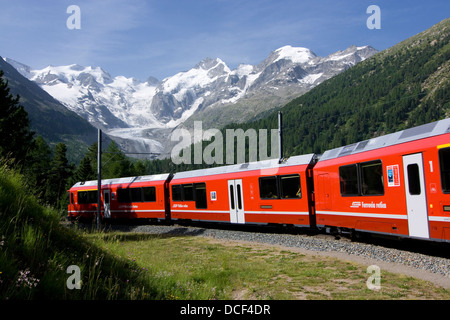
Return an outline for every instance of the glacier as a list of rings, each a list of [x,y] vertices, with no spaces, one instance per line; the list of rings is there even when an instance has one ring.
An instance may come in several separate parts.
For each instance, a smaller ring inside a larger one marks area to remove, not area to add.
[[[206,58],[189,70],[177,73],[160,81],[150,76],[146,81],[120,76],[113,77],[100,67],[82,66],[75,64],[64,66],[48,66],[42,69],[35,69],[9,58],[3,58],[24,76],[38,85],[65,106],[87,120],[95,127],[101,129],[119,144],[124,151],[158,154],[162,157],[169,155],[171,146],[169,136],[176,127],[185,127],[189,129],[195,119],[203,121],[205,129],[209,127],[218,128],[232,121],[247,121],[261,112],[273,109],[306,92],[324,81],[375,54],[377,50],[369,46],[352,46],[324,57],[318,56],[308,48],[286,45],[270,53],[268,57],[257,65],[241,64],[232,71],[221,58]]]

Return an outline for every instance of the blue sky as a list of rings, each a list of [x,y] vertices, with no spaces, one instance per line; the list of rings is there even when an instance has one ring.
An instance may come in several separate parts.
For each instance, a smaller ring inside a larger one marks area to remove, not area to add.
[[[353,45],[370,45],[379,50],[383,50],[424,30],[448,17],[450,12],[450,0],[408,1],[355,0],[349,1],[307,0],[109,0],[0,0],[0,56],[8,57],[36,68],[42,68],[48,65],[59,65],[78,64],[85,66],[100,66],[114,76],[122,75],[146,80],[150,75],[161,79],[189,69],[206,57],[219,57],[233,69],[240,63],[258,64],[274,50],[285,45],[307,47],[321,57]],[[366,22],[371,14],[365,12],[370,5],[378,5],[381,11],[381,29],[367,29]],[[77,5],[80,9],[81,29],[68,29],[66,23],[71,16],[66,9],[71,5]]]

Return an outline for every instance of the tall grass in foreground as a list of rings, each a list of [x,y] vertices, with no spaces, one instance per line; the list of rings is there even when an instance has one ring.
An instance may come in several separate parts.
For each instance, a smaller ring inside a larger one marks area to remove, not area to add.
[[[40,205],[38,200],[26,189],[22,176],[5,165],[0,165],[0,299],[127,299],[166,298],[165,293],[160,293],[150,287],[146,271],[138,268],[134,263],[122,258],[112,256],[87,240],[81,232],[64,227],[60,225],[58,212],[51,208]],[[81,289],[68,289],[67,280],[75,274],[66,272],[70,265],[77,265],[80,269]]]

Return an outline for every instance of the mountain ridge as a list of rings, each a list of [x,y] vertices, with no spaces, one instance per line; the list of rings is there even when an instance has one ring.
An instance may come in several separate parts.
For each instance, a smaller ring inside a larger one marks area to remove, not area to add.
[[[137,79],[120,76],[113,77],[101,67],[86,67],[75,64],[64,66],[50,66],[37,70],[14,60],[6,58],[22,75],[34,82],[69,109],[82,117],[94,126],[108,133],[127,152],[147,152],[167,154],[170,148],[166,143],[170,133],[174,128],[181,127],[191,128],[194,120],[203,120],[205,128],[210,127],[219,128],[235,120],[244,121],[257,117],[261,113],[287,103],[292,98],[302,94],[318,84],[378,52],[370,46],[359,47],[352,46],[344,50],[333,53],[326,57],[319,57],[307,48],[286,45],[274,51],[264,60],[256,65],[242,64],[232,71],[221,58],[205,58],[192,68],[161,80],[150,77],[144,82]]]
[[[42,136],[50,145],[54,145],[60,142],[64,142],[68,148],[68,157],[75,162],[80,160],[79,155],[85,151],[89,145],[96,141],[97,130],[84,119],[74,112],[70,111],[63,105],[40,87],[34,82],[26,78],[12,66],[0,57],[0,69],[3,70],[5,79],[7,80],[12,94],[20,96],[19,104],[23,105],[29,116],[31,130]]]
[[[325,150],[347,145],[397,131],[450,117],[450,17],[426,30],[381,52],[314,88],[307,93],[292,100],[280,109],[283,113],[284,150],[286,155],[295,155],[313,152],[319,154]],[[260,129],[277,128],[277,113],[272,113],[262,119],[242,124],[234,124],[224,128]]]

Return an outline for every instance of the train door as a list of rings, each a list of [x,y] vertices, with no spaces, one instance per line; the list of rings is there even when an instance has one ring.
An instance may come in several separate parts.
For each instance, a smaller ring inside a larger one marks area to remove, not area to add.
[[[233,223],[241,223],[241,224],[245,223],[244,208],[243,198],[242,179],[238,179],[234,180],[228,180],[229,205],[230,215],[230,222]]]
[[[420,153],[403,156],[403,162],[405,182],[406,199],[409,231],[409,235],[413,237],[429,238],[429,233],[428,216],[425,190],[424,173],[422,154]]]
[[[322,174],[318,175],[318,192],[317,196],[316,203],[319,202],[321,206],[321,210],[329,210],[332,208],[331,205],[332,201],[331,197],[330,186],[329,175],[327,174]]]
[[[110,206],[110,190],[108,189],[104,189],[103,192],[103,201],[104,213],[103,217],[105,218],[109,218],[111,217]]]

